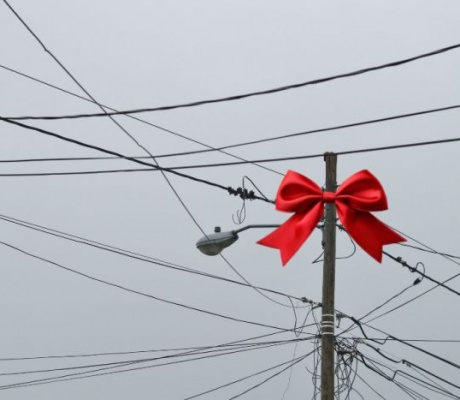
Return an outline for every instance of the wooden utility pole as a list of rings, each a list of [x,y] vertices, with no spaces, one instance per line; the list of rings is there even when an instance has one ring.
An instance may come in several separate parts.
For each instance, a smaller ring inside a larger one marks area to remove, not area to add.
[[[324,220],[323,242],[324,248],[323,281],[322,296],[322,325],[321,332],[322,336],[321,383],[321,400],[334,400],[334,341],[335,315],[334,308],[335,286],[335,269],[336,247],[336,207],[334,202],[328,202],[326,197]],[[336,192],[336,179],[337,155],[333,153],[325,153],[324,157],[326,165],[326,177],[325,192]]]

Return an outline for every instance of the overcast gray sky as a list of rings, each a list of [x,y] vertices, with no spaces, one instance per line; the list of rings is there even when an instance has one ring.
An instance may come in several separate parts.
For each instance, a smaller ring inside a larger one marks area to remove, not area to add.
[[[289,366],[297,357],[313,354],[240,398],[285,400],[314,397],[315,343],[310,337],[317,334],[320,311],[298,301],[302,297],[321,302],[322,263],[312,263],[321,256],[321,233],[315,232],[284,269],[277,251],[255,244],[270,231],[252,229],[240,234],[240,240],[223,253],[226,259],[204,256],[195,249],[195,241],[218,225],[225,231],[241,227],[234,223],[243,201],[218,188],[167,173],[170,185],[158,171],[59,176],[3,176],[9,174],[106,170],[142,168],[128,160],[104,160],[1,163],[0,252],[0,298],[2,321],[0,332],[0,386],[2,399],[184,399],[284,363],[277,368],[200,397],[204,399],[230,399]],[[99,103],[121,110],[158,107],[242,94],[318,79],[404,59],[460,43],[459,1],[242,1],[108,1],[7,0],[51,52]],[[460,48],[400,66],[269,95],[190,108],[135,114],[145,122],[119,115],[115,120],[154,156],[187,152],[222,146],[460,104]],[[360,169],[369,169],[384,185],[390,209],[377,215],[382,221],[437,251],[459,256],[458,162],[459,142],[338,156],[338,183]],[[4,117],[99,113],[98,106],[16,73],[24,74],[81,96],[88,97],[39,44],[2,0],[0,4],[0,115]],[[405,344],[412,344],[459,364],[460,342],[431,342],[459,339],[458,294],[440,287],[372,322],[371,326],[407,342],[366,343],[379,347],[395,361],[407,360],[457,385],[460,370]],[[420,116],[238,147],[227,152],[248,160],[303,156],[460,137],[458,109]],[[363,322],[409,300],[435,286],[426,279],[412,287],[417,276],[387,257],[380,265],[359,248],[352,257],[337,261],[336,309],[358,318],[405,290]],[[268,199],[274,199],[283,174],[290,168],[324,184],[324,162],[321,157],[264,163],[271,171],[252,164],[186,169],[180,171],[226,187],[239,187],[246,175]],[[106,156],[102,153],[1,121],[0,160]],[[55,121],[22,121],[30,125],[129,156],[146,156],[144,151],[108,117]],[[348,382],[340,380],[343,389],[354,378],[350,399],[411,399],[405,391],[354,359]],[[384,250],[424,269],[431,278],[445,280],[460,272],[459,261],[393,244]],[[369,359],[383,363],[382,371],[391,375],[398,369],[447,390],[460,399],[460,389],[399,363],[385,359],[368,345],[354,341],[363,334],[356,328],[342,335],[341,345],[353,345]],[[241,226],[282,222],[288,217],[264,201],[247,201]],[[233,162],[237,159],[218,151],[156,159],[161,166],[171,167]],[[122,249],[117,254],[18,225],[18,220],[43,226]],[[275,341],[278,345],[226,348],[220,352],[179,357],[180,350],[220,345],[245,340],[249,343]],[[265,293],[268,299],[252,288],[196,274],[198,272],[261,286],[293,297]],[[447,398],[398,375],[396,380],[430,399]],[[337,256],[347,257],[354,249],[345,233],[337,233]],[[127,250],[160,260],[160,265],[125,256]],[[337,334],[351,326],[350,320],[341,319]],[[386,336],[368,327],[364,330],[370,338]],[[453,279],[447,285],[460,292],[460,280]],[[48,358],[54,356],[91,354],[95,356]],[[304,324],[308,326],[296,335],[291,329]]]

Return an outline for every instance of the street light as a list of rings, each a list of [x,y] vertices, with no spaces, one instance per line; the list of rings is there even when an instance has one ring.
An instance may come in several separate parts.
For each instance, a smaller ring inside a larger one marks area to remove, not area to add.
[[[238,238],[238,233],[248,229],[257,228],[275,228],[280,226],[278,223],[277,225],[271,224],[260,224],[256,225],[249,225],[239,229],[235,230],[222,232],[220,227],[216,227],[213,234],[206,235],[197,241],[196,246],[203,254],[210,256],[214,256],[219,254],[226,248],[233,244]]]

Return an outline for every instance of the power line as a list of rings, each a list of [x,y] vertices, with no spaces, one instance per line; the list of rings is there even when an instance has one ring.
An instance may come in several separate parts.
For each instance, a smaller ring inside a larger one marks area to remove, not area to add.
[[[456,343],[460,343],[460,339],[397,339],[406,342],[413,342],[432,343],[444,343],[449,344]],[[361,338],[358,340],[368,340],[376,342],[382,340],[382,338],[374,338],[368,337],[370,338]],[[387,341],[393,341],[396,339],[388,338],[388,337],[384,339],[385,343]],[[344,339],[355,339],[355,337],[344,337]]]
[[[460,292],[457,291],[448,286],[441,282],[431,277],[420,271],[415,267],[410,266],[409,264],[400,257],[396,257],[390,254],[385,251],[382,251],[385,255],[401,265],[406,268],[408,268],[411,272],[416,273],[425,278],[436,284],[436,285],[444,288],[457,295],[458,296],[460,296]]]
[[[446,111],[460,108],[459,104],[450,106],[392,116],[346,124],[329,127],[310,130],[251,141],[244,142],[218,147],[214,147],[207,149],[154,155],[155,158],[166,158],[192,155],[224,150],[227,149],[268,142],[317,133],[332,131],[378,123],[417,116]],[[57,157],[55,158],[12,159],[0,160],[0,163],[16,163],[39,162],[70,161],[82,161],[99,160],[108,161],[120,158],[118,157]],[[148,159],[152,157],[148,156],[131,156],[131,158],[144,159]],[[227,153],[223,153],[238,158],[242,161],[252,162]],[[253,165],[259,165],[255,163]],[[278,173],[277,171],[272,171]]]
[[[172,170],[168,168],[161,167],[157,165],[145,162],[141,160],[124,155],[120,153],[87,143],[74,139],[63,136],[59,134],[36,127],[27,125],[19,122],[13,121],[0,117],[0,120],[23,128],[41,133],[71,143],[107,154],[126,160],[162,171],[171,173],[178,176],[197,182],[203,183],[226,191],[232,194],[235,189],[228,187],[206,180],[198,178]],[[271,202],[265,198],[255,195],[254,196],[255,199]]]
[[[362,352],[358,351],[357,353],[364,365],[380,375],[389,381],[396,383],[398,382],[396,378],[398,374],[415,384],[425,389],[427,389],[436,393],[451,397],[455,399],[460,399],[460,397],[450,392],[446,389],[437,384],[428,383],[425,377],[423,380],[412,375],[407,372],[400,369],[394,370],[387,365],[370,357],[363,354]],[[393,373],[393,376],[388,375],[378,368],[376,368],[376,364],[387,369]],[[447,383],[456,387],[459,387],[454,384],[438,376],[433,374],[436,378]],[[394,360],[384,357],[391,361],[396,362]],[[381,353],[378,354],[382,355]]]
[[[155,158],[145,146],[144,146],[131,134],[99,103],[95,99],[66,67],[58,59],[44,44],[28,25],[12,7],[6,0],[3,1],[24,26],[38,42],[42,47],[65,72],[74,82],[102,111],[104,115],[108,116],[113,123],[119,128],[140,148],[151,157],[169,187],[178,201],[189,217],[199,230],[206,236],[206,233],[201,226],[181,196],[165,173],[166,169],[160,168],[159,164]],[[277,301],[271,298],[251,285],[249,281],[220,253],[220,258],[245,282],[249,285],[259,294],[270,301],[284,307],[289,307],[284,304]],[[246,193],[243,189],[241,193],[230,188],[227,188],[229,194],[239,195],[244,201]],[[257,196],[252,192],[251,198],[254,199],[259,197],[265,201],[270,203],[271,201],[264,197]],[[293,304],[291,308],[295,311]]]
[[[292,299],[303,302],[306,301],[313,305],[317,304],[309,300],[303,298],[290,295],[271,289],[250,285],[244,282],[236,281],[231,279],[185,267],[177,264],[158,259],[139,253],[123,249],[119,247],[109,245],[96,241],[81,237],[43,226],[8,216],[0,214],[0,220],[7,222],[56,237],[95,248],[115,254],[174,270],[193,274],[234,284],[247,287],[256,288],[261,291],[282,296],[288,299]]]
[[[0,358],[0,362],[23,361],[52,360],[52,359],[81,358],[104,357],[110,356],[129,355],[150,353],[169,352],[180,352],[204,350],[208,349],[240,345],[242,343],[246,343],[253,344],[261,342],[250,342],[250,341],[262,339],[273,336],[285,333],[281,331],[276,331],[271,333],[250,337],[245,339],[241,339],[216,345],[200,346],[190,347],[170,348],[154,349],[131,351],[106,352],[88,353],[84,353],[56,355],[29,356],[27,357],[14,357]],[[308,338],[303,338],[304,340],[308,340]]]
[[[460,364],[454,362],[422,348],[411,343],[398,338],[380,329],[373,327],[367,323],[362,323],[353,317],[347,316],[349,318],[358,326],[361,332],[366,339],[371,340],[364,330],[362,326],[363,325],[372,329],[385,335],[389,338],[393,340],[403,344],[422,353],[423,353],[457,369],[460,369]]]
[[[164,363],[145,366],[128,368],[123,370],[118,370],[106,372],[107,370],[111,370],[122,367],[139,364],[135,361],[129,362],[119,365],[102,367],[94,370],[81,372],[72,373],[64,375],[47,378],[45,378],[5,385],[0,386],[0,390],[5,390],[40,385],[60,382],[76,380],[122,373],[148,369],[194,361],[218,357],[221,356],[235,354],[248,351],[261,349],[275,346],[273,345],[266,345],[268,346],[249,349],[235,350],[231,350],[218,354],[213,354],[182,360],[169,361]]]
[[[215,148],[220,150],[233,148],[274,141],[312,134],[316,133],[320,133],[367,125],[391,121],[401,119],[424,115],[446,111],[460,108],[460,105],[454,105],[450,106],[408,113],[402,114],[357,122],[310,130],[267,138],[239,143]],[[207,152],[213,150],[203,150],[199,151],[195,151],[194,154],[201,152]]]
[[[36,255],[12,245],[3,241],[0,241],[1,244],[12,249],[30,257],[34,258],[55,266],[66,271],[105,285],[120,289],[124,291],[142,296],[151,299],[167,304],[209,315],[236,322],[239,322],[256,326],[275,329],[282,331],[292,331],[290,330],[272,325],[244,320],[239,318],[233,317],[207,310],[202,309],[177,302],[165,299],[129,288],[122,285],[117,284],[86,274],[40,256]]]
[[[460,257],[452,255],[437,251],[431,247],[412,237],[407,234],[400,231],[395,228],[391,228],[394,229],[407,238],[413,241],[422,246],[430,252],[434,254],[440,255],[440,256],[449,261],[460,266],[460,262],[453,260]],[[406,246],[415,248],[419,250],[423,250],[417,247],[411,246],[406,244]]]
[[[213,186],[229,192],[230,188],[219,184],[178,172],[177,170],[218,167],[223,167],[259,163],[267,163],[324,157],[324,153],[285,157],[234,162],[220,163],[200,164],[184,166],[176,166],[165,168],[144,161],[93,145],[73,139],[36,127],[31,126],[2,117],[0,117],[0,120],[31,130],[35,131],[88,148],[102,152],[106,154],[114,155],[120,158],[153,168],[158,170],[167,172],[198,182]],[[460,141],[460,138],[452,138],[450,139],[443,139],[437,140],[376,147],[342,151],[333,152],[338,155],[346,155],[398,149],[451,143]],[[72,172],[71,175],[80,174],[86,174],[105,173],[98,171],[84,171],[82,172]],[[258,196],[253,197],[267,202],[267,198]],[[45,174],[60,174],[58,173],[42,173]],[[123,171],[114,171],[118,173]],[[269,200],[268,202],[274,202]]]
[[[437,251],[424,248],[412,245],[405,243],[397,243],[401,246],[410,248],[433,254],[435,254],[447,257],[449,258],[460,259],[460,256],[458,256],[446,253],[441,252],[437,252]]]
[[[409,360],[402,358],[398,360],[397,360],[386,355],[385,355],[381,349],[371,345],[368,343],[362,343],[367,346],[373,350],[386,359],[392,362],[401,364],[418,369],[430,375],[431,376],[444,382],[455,388],[460,389],[460,386],[457,385],[451,382],[446,380],[438,375],[437,375],[432,372],[427,370],[415,363]]]
[[[273,137],[239,143],[218,147],[213,147],[186,136],[128,114],[126,116],[171,134],[176,135],[182,138],[208,148],[204,150],[199,150],[156,155],[153,157],[159,158],[198,154],[216,151],[222,152],[227,155],[244,160],[239,157],[223,151],[227,149],[262,143],[317,133],[339,130],[349,128],[407,118],[458,109],[460,105],[452,105],[450,106],[442,107],[391,116],[328,127],[281,135]],[[50,87],[94,104],[94,101],[54,85],[8,67],[0,64],[0,68],[4,69]],[[0,162],[19,162],[48,161],[87,160],[103,160],[116,159],[117,157],[77,157],[73,158],[59,158],[37,159],[13,160],[0,160]],[[100,104],[105,108],[114,111],[119,111],[106,105]],[[132,157],[135,158],[151,158],[147,156]]]
[[[185,166],[174,166],[169,168],[173,170],[182,169],[204,168],[217,167],[221,167],[241,165],[252,163],[267,163],[296,160],[318,158],[323,158],[325,153],[283,157],[263,159],[252,160],[245,162],[228,162],[204,164],[200,164]],[[334,151],[335,154],[340,155],[346,155],[381,151],[415,147],[440,144],[443,144],[460,141],[460,137],[456,138],[444,139],[429,141],[408,143],[404,144],[392,145],[358,149],[341,151]],[[0,120],[4,118],[0,118]]]
[[[54,116],[31,116],[9,117],[9,119],[20,120],[51,120],[70,119],[113,116],[118,115],[134,114],[148,112],[163,111],[182,108],[186,108],[199,106],[207,104],[212,104],[233,101],[257,96],[268,95],[311,85],[319,84],[339,79],[356,76],[370,72],[398,66],[412,62],[421,59],[441,54],[459,48],[460,44],[454,45],[438,49],[432,51],[408,58],[358,70],[300,83],[283,86],[270,89],[231,96],[172,105],[121,111],[104,113],[82,114]],[[33,32],[26,26],[33,35],[39,40]],[[5,3],[11,8],[5,0]]]
[[[231,354],[260,349],[281,345],[290,344],[305,340],[304,338],[300,339],[295,339],[265,342],[248,343],[217,346],[212,346],[192,349],[184,352],[164,355],[165,356],[125,360],[91,364],[52,368],[9,372],[1,372],[0,376],[9,376],[26,375],[47,373],[54,372],[78,370],[100,367],[113,366],[123,366],[129,364],[138,364],[174,358],[190,357],[190,356],[206,354],[216,354],[220,353]]]
[[[229,400],[233,400],[240,397],[257,388],[261,386],[269,381],[274,378],[290,369],[295,365],[302,361],[310,355],[314,353],[315,350],[303,356],[299,357],[293,361],[287,366],[281,370],[271,375],[267,378],[255,385],[254,385],[240,393],[236,395],[229,398]]]
[[[162,155],[155,155],[154,158],[160,158],[196,154],[216,151],[231,157],[242,161],[246,161],[246,159],[228,152],[223,149],[217,148],[177,132],[137,117],[133,115],[127,114],[127,117],[160,130],[189,141],[204,147],[206,147],[206,150],[200,150]],[[4,69],[47,86],[78,98],[85,101],[102,106],[106,109],[113,111],[119,111],[102,103],[97,103],[91,99],[79,95],[75,93],[59,87],[16,70],[0,64],[0,68]],[[113,157],[106,157],[104,158],[98,157],[90,158],[92,157],[82,158],[74,158],[73,160],[110,159]],[[256,166],[277,174],[281,174],[281,173],[265,166],[254,164]],[[71,158],[60,158],[55,161],[61,161],[72,160]],[[140,156],[132,158],[152,158],[149,156]],[[1,162],[10,162],[8,161],[0,161]],[[55,159],[49,159],[50,161]]]
[[[230,386],[241,382],[245,380],[249,379],[267,372],[285,365],[287,364],[291,364],[297,360],[302,358],[306,358],[306,356],[300,356],[291,361],[291,359],[282,363],[280,363],[255,373],[251,374],[230,382],[213,388],[186,398],[183,400],[191,400],[216,391]]]

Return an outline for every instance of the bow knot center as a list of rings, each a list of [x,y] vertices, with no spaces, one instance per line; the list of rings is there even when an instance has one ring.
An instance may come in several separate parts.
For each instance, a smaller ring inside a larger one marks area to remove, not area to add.
[[[336,193],[334,192],[323,192],[323,201],[326,203],[335,203],[336,199]]]

